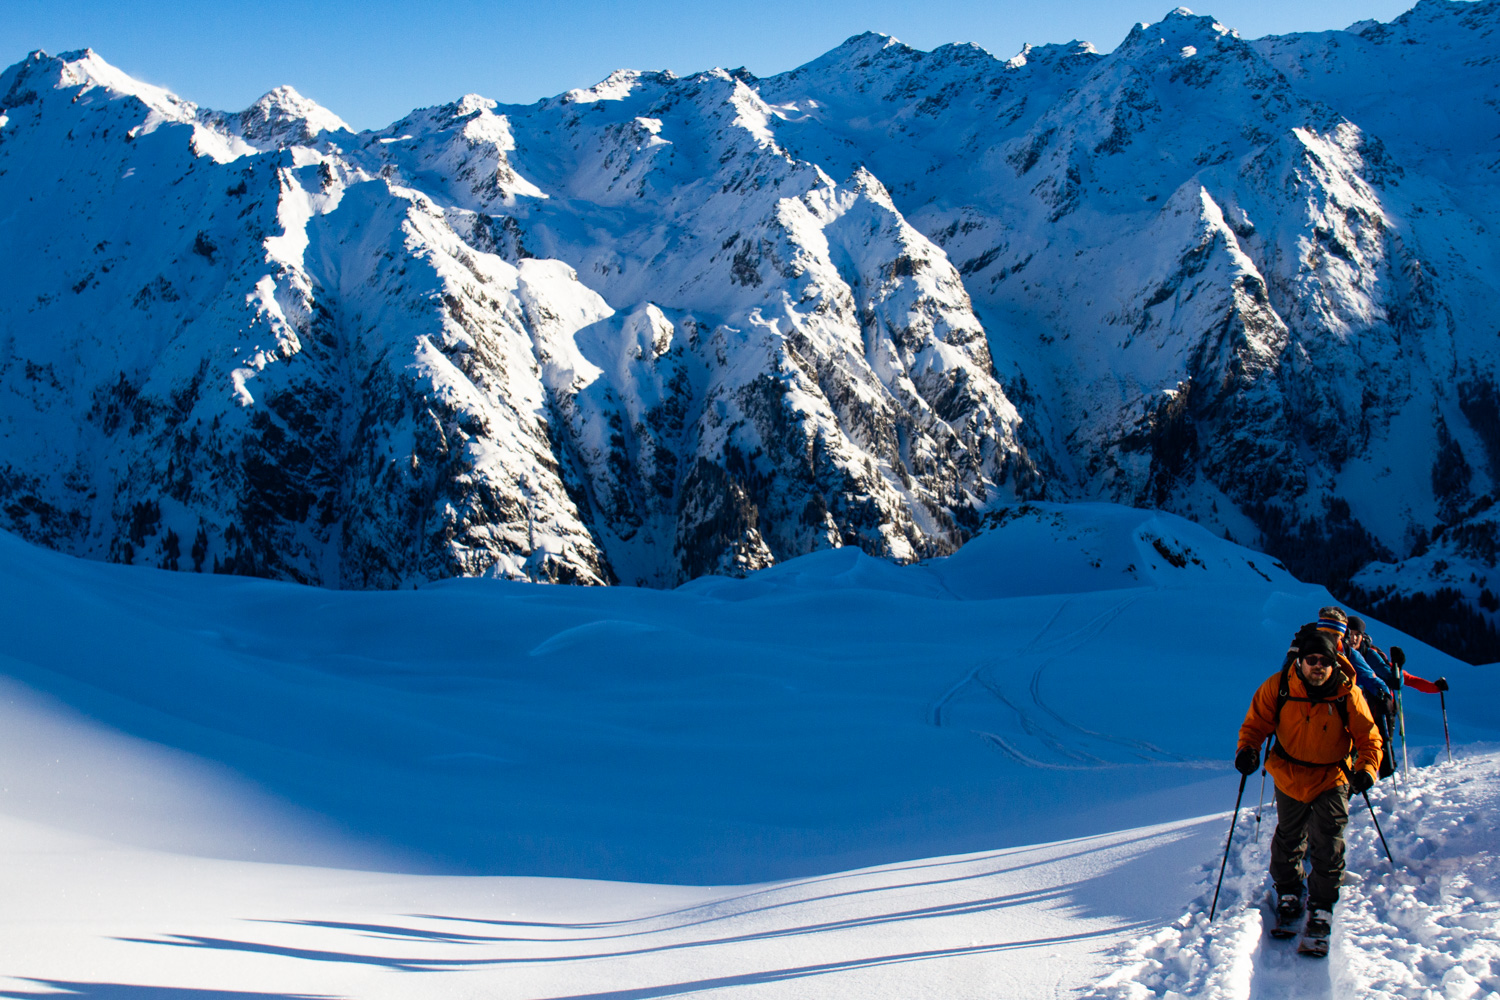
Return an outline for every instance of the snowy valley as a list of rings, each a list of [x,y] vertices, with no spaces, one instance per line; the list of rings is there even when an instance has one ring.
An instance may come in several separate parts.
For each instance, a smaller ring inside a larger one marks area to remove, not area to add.
[[[115,566],[56,554],[0,533],[0,599],[7,613],[0,672],[0,996],[157,1000],[343,997],[652,998],[715,992],[743,998],[978,997],[1391,997],[1487,996],[1500,989],[1499,682],[1491,669],[1470,667],[1374,621],[1375,635],[1408,650],[1414,670],[1450,678],[1449,721],[1458,761],[1447,765],[1437,698],[1408,695],[1411,786],[1381,782],[1372,797],[1399,864],[1388,869],[1364,814],[1351,820],[1351,876],[1329,963],[1277,968],[1289,956],[1262,948],[1259,906],[1272,808],[1256,834],[1251,789],[1215,923],[1206,920],[1237,778],[1228,760],[1249,693],[1279,662],[1289,634],[1329,595],[1187,521],[1103,504],[1010,508],[1004,529],[984,533],[951,557],[900,568],[849,547],[802,557],[740,579],[705,578],[678,589],[542,587],[522,582],[453,579],[399,592],[333,591],[282,582]],[[1022,561],[1045,571],[1005,573]]]
[[[1493,494],[1500,457],[1496,282],[1500,74],[1493,59],[1500,1],[1424,0],[1394,23],[1252,41],[1181,8],[1102,55],[1086,43],[1032,47],[1008,60],[962,44],[925,52],[867,34],[788,74],[618,72],[600,84],[522,107],[470,95],[364,134],[285,87],[238,114],[209,111],[128,77],[91,52],[30,56],[0,75],[0,336],[0,517],[23,537],[93,559],[381,589],[457,576],[670,586],[707,574],[741,574],[806,553],[849,545],[903,563],[955,551],[1002,502],[1104,500],[1179,512],[1477,661],[1497,658]]]

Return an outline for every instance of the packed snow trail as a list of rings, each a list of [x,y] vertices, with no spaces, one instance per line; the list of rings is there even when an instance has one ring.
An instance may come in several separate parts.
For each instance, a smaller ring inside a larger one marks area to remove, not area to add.
[[[1297,937],[1279,942],[1266,936],[1262,941],[1254,957],[1249,997],[1253,1000],[1323,1000],[1334,996],[1328,959],[1312,958],[1299,954]]]
[[[1265,905],[1267,860],[1276,811],[1270,806],[1256,841],[1253,814],[1240,816],[1217,920],[1210,926],[1206,915],[1216,869],[1206,873],[1209,892],[1169,927],[1120,951],[1121,964],[1091,996],[1097,1000],[1145,1000],[1156,997],[1201,1000],[1452,1000],[1500,996],[1500,751],[1461,747],[1456,760],[1413,769],[1409,788],[1384,780],[1369,794],[1397,863],[1394,868],[1386,861],[1363,799],[1353,798],[1348,833],[1348,872],[1335,915],[1331,950],[1326,961],[1297,955],[1295,940],[1276,941],[1262,931],[1271,919]],[[1429,747],[1423,756],[1430,761],[1442,752]]]

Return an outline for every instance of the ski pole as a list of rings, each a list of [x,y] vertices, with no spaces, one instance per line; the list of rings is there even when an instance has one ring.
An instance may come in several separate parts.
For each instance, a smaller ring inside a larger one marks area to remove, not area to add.
[[[1393,784],[1399,793],[1404,793],[1406,784],[1406,775],[1401,769],[1396,752],[1396,741],[1398,737],[1400,723],[1399,718],[1399,686],[1392,690],[1389,702],[1389,737],[1382,749],[1383,759],[1382,767],[1389,763]]]
[[[1366,803],[1374,825],[1389,862],[1394,868],[1394,860],[1388,845],[1384,837],[1367,791],[1361,792]],[[1340,766],[1352,785],[1353,779],[1353,771],[1347,766],[1341,763]]]
[[[1233,816],[1217,883],[1210,914],[1210,923],[1213,920],[1225,870],[1240,807],[1248,775],[1242,773]]]
[[[1404,650],[1398,646],[1392,646],[1390,652],[1390,660],[1396,669],[1398,679],[1402,682],[1397,691],[1397,699],[1402,749],[1403,780],[1409,782],[1409,767],[1406,738],[1404,723],[1404,699],[1403,694],[1405,683],[1404,665],[1406,661]]]
[[[1379,825],[1375,812],[1371,803],[1367,792],[1362,792],[1371,816],[1372,820],[1389,862],[1394,868],[1394,861],[1390,850]]]
[[[1262,766],[1261,771],[1262,780],[1260,786],[1260,793],[1256,813],[1256,834],[1255,839],[1258,844],[1261,817],[1264,801],[1264,790],[1266,778],[1266,770]]]
[[[1445,743],[1447,750],[1448,761],[1452,763],[1451,741],[1449,737],[1449,729],[1446,711],[1445,692],[1440,689],[1440,705],[1442,710],[1445,738]]]
[[[1406,750],[1406,693],[1406,684],[1397,689],[1397,722],[1401,728],[1401,784],[1412,784],[1412,765],[1407,761]]]

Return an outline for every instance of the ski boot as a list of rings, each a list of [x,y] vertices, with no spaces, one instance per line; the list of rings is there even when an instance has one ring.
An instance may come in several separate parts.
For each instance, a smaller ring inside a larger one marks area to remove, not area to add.
[[[1270,935],[1277,939],[1289,939],[1298,935],[1301,921],[1304,911],[1303,901],[1300,894],[1286,893],[1278,894],[1273,890],[1269,895],[1268,902],[1274,917],[1274,922],[1269,930]]]

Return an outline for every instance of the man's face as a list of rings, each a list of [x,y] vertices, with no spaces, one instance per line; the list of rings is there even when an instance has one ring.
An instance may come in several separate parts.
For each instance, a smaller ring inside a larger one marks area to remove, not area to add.
[[[1299,659],[1299,669],[1305,681],[1312,686],[1320,686],[1328,681],[1332,674],[1334,665],[1332,657],[1324,654],[1309,654]]]
[[[1348,634],[1348,639],[1350,643],[1355,649],[1362,650],[1367,637],[1363,633],[1357,632],[1351,630]]]

